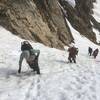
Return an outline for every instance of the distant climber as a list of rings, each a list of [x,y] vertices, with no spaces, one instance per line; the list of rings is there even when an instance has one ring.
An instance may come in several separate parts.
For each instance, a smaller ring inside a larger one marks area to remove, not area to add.
[[[33,49],[33,48],[29,42],[27,41],[23,41],[21,44],[21,50],[22,52],[20,56],[19,62],[19,66],[18,73],[22,72],[21,71],[21,68],[23,59],[26,59],[26,61],[29,65],[31,69],[32,67],[33,71],[36,71],[38,75],[39,73],[40,75],[40,70],[38,64],[38,59],[40,52],[41,51],[37,50]]]
[[[68,59],[68,60],[71,64],[72,62],[76,63],[76,55],[78,55],[78,50],[79,52],[78,48],[77,48],[73,45],[71,45],[68,49],[69,54]]]
[[[99,49],[98,48],[94,50],[92,55],[93,55],[94,58],[96,58],[99,52]]]
[[[93,50],[90,46],[88,49],[88,53],[90,57],[92,54]]]

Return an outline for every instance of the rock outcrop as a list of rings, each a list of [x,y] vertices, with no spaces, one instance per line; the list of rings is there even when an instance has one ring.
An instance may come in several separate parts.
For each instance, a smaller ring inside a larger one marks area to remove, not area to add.
[[[63,48],[64,45],[68,45],[70,43],[74,41],[73,37],[68,26],[66,21],[65,18],[67,18],[75,29],[80,32],[80,34],[86,37],[95,43],[96,43],[96,37],[93,31],[92,30],[92,26],[90,22],[91,21],[94,23],[95,27],[100,29],[99,24],[92,16],[91,13],[92,15],[93,2],[95,2],[95,0],[75,0],[76,4],[75,8],[72,7],[67,1],[68,0],[0,0],[0,25],[1,25],[12,32],[13,33],[25,39],[36,41],[44,44],[51,47],[60,48],[60,49]],[[66,14],[64,13],[59,5],[60,4],[66,12]]]
[[[92,26],[90,20],[91,22],[92,15],[93,11],[92,13],[93,3],[95,1],[91,0],[74,0],[76,1],[76,5],[74,9],[72,6],[66,1],[68,0],[60,0],[61,5],[63,6],[66,11],[67,17],[67,18],[75,29],[80,32],[80,34],[86,37],[95,43],[96,43],[96,38],[95,34],[92,29]]]
[[[0,24],[7,29],[11,31],[15,34],[21,36],[22,38],[29,39],[39,42],[40,42],[48,46],[59,48],[63,48],[63,46],[68,44],[72,42],[73,40],[73,38],[69,29],[63,17],[63,13],[62,13],[57,0],[4,0],[0,1]]]

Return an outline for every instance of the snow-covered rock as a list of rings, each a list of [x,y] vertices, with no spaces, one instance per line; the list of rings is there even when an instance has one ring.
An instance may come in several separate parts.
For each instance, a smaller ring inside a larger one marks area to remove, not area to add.
[[[76,4],[75,1],[76,0],[64,0],[66,1],[74,8]]]

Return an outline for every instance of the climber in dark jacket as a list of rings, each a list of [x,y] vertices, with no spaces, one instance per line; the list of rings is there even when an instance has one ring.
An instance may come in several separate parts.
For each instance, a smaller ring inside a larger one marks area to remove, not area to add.
[[[88,53],[90,57],[92,54],[93,50],[90,46],[88,49]]]
[[[74,63],[76,63],[76,56],[78,53],[78,48],[77,48],[73,46],[69,47],[68,50],[69,54],[68,59],[71,64],[73,60]]]
[[[31,51],[29,50],[33,49],[31,45],[28,41],[25,41],[21,43],[21,51],[27,50]]]
[[[94,58],[96,58],[98,54],[99,50],[98,48],[94,50],[93,54],[92,54]]]

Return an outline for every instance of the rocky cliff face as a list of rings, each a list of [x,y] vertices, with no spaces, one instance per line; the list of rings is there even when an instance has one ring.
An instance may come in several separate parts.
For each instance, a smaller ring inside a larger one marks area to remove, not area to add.
[[[61,5],[63,6],[66,11],[68,20],[69,20],[72,25],[76,30],[80,32],[80,34],[86,37],[92,41],[96,43],[96,38],[94,32],[92,30],[92,26],[90,20],[91,22],[91,18],[93,18],[92,15],[93,11],[92,13],[93,3],[95,1],[91,0],[74,0],[76,1],[76,5],[74,9],[66,0],[60,0]]]
[[[80,33],[88,38],[92,41],[96,43],[96,39],[95,35],[92,30],[92,26],[90,22],[91,19],[96,25],[98,24],[93,17],[91,17],[92,10],[91,10],[93,6],[93,2],[96,0],[74,0],[76,1],[76,5],[74,9],[67,1],[63,0],[1,0],[0,3],[0,25],[1,25],[15,34],[25,39],[30,39],[34,41],[40,42],[48,46],[53,47],[59,48],[63,48],[64,45],[68,45],[70,43],[74,40],[69,28],[65,20],[66,15],[63,12],[61,8],[58,3],[59,2],[66,11],[67,17],[67,18],[75,29],[79,31]]]
[[[57,2],[57,0],[8,0],[4,1],[2,0],[0,4],[0,24],[9,30],[25,39],[31,39],[35,41],[37,41],[49,46],[58,48],[62,48],[63,46],[63,45],[71,43],[71,42],[73,39],[73,38],[69,29],[66,25],[64,20],[63,15],[59,6]]]

